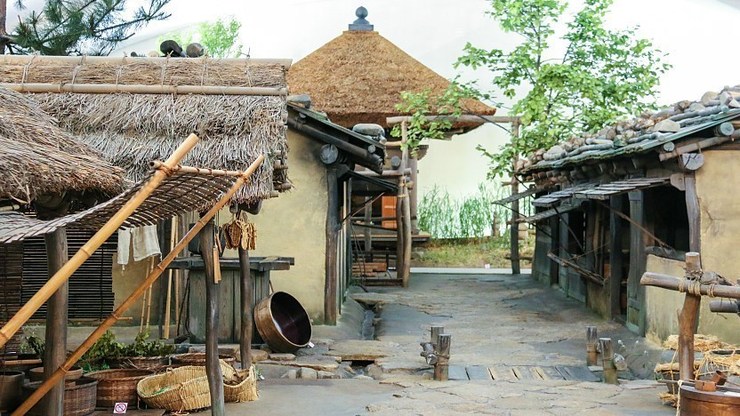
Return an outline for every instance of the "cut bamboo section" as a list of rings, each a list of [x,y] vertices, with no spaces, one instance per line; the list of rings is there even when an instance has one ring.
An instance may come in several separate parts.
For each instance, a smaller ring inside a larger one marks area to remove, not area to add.
[[[165,179],[167,175],[165,170],[161,169],[154,172],[150,179],[117,213],[113,215],[93,237],[75,253],[65,265],[55,273],[23,307],[0,330],[0,348],[4,346],[21,327],[70,277],[123,223]],[[197,143],[199,139],[195,134],[191,134],[164,163],[169,168],[175,167]]]
[[[234,184],[208,212],[203,215],[170,252],[154,269],[129,297],[125,299],[117,309],[107,318],[100,325],[68,358],[63,365],[59,368],[46,380],[13,412],[11,416],[21,416],[28,412],[69,370],[93,345],[101,336],[119,320],[122,314],[126,312],[149,287],[153,285],[166,268],[211,219],[226,205],[237,191],[245,184],[247,180],[264,161],[264,156],[260,155],[235,182]]]

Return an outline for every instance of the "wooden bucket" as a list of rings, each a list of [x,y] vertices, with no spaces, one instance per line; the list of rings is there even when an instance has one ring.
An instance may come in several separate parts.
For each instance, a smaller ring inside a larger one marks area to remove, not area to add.
[[[9,412],[13,411],[20,402],[24,377],[24,373],[20,371],[5,370],[0,372],[0,413]]]
[[[680,416],[706,415],[719,416],[737,416],[740,408],[740,390],[722,387],[717,387],[717,391],[712,392],[708,392],[696,390],[693,386],[685,384],[680,387]]]
[[[82,377],[80,379],[66,383],[64,393],[64,405],[63,414],[66,416],[84,416],[94,412],[96,404],[96,390],[98,381],[93,379]],[[26,414],[34,416],[45,416],[46,413],[42,403],[38,403]],[[22,386],[27,398],[40,386],[42,382],[33,382]]]
[[[132,409],[136,407],[138,403],[138,397],[136,389],[137,383],[144,378],[153,374],[153,370],[141,369],[109,369],[89,373],[85,376],[98,380],[97,393],[97,398],[96,402],[98,407],[113,408],[117,402],[127,402]]]
[[[280,352],[293,352],[300,348],[305,347],[310,341],[312,330],[311,322],[307,313],[297,299],[285,292],[276,292],[259,302],[255,308],[254,315],[255,324],[260,335],[273,351]]]

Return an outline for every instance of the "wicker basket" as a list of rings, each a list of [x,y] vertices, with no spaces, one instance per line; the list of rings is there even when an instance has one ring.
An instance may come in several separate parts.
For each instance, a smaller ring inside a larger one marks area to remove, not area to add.
[[[77,380],[69,382],[65,385],[64,396],[64,407],[63,414],[66,416],[82,416],[87,415],[95,411],[96,401],[96,389],[98,381],[90,378],[83,377]],[[46,412],[42,403],[38,403],[26,414],[34,416],[45,416]],[[42,382],[33,382],[23,386],[24,393],[29,396],[39,387]]]
[[[124,357],[110,360],[110,366],[113,368],[143,369],[155,371],[162,371],[166,369],[169,364],[169,358],[166,356],[142,357]]]
[[[206,354],[199,352],[197,353],[188,353],[172,355],[171,360],[173,364],[177,365],[181,365],[204,366],[206,363]],[[235,362],[235,358],[233,356],[225,355],[219,355],[219,359],[231,365]]]
[[[243,402],[254,401],[258,399],[256,378],[254,366],[250,366],[250,368],[246,370],[241,370],[237,371],[239,382],[233,385],[229,384],[224,384],[224,392],[225,402]],[[229,382],[225,375],[226,382]]]
[[[136,389],[137,383],[145,377],[153,374],[153,370],[139,369],[111,369],[88,373],[86,376],[98,380],[97,393],[97,407],[114,407],[116,402],[127,402],[132,408],[138,405],[138,397]]]
[[[139,396],[150,408],[165,409],[171,411],[187,411],[206,408],[211,406],[210,394],[205,366],[184,366],[177,368],[171,369],[163,373],[146,377],[137,383],[137,392]],[[233,367],[221,360],[221,368],[224,375],[236,373]]]

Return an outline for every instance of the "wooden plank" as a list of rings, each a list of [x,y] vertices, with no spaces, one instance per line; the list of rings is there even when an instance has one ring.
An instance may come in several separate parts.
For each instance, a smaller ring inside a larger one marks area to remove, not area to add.
[[[466,367],[466,371],[469,379],[472,380],[492,380],[492,376],[487,367],[476,365],[474,366],[470,366]]]
[[[469,380],[465,367],[461,366],[456,366],[450,365],[448,368],[448,380]]]
[[[489,371],[493,379],[497,381],[516,381],[517,379],[513,372],[511,367],[503,365],[493,365],[495,366],[489,367]]]
[[[600,381],[598,377],[593,374],[587,367],[569,366],[556,366],[557,371],[563,376],[565,380],[574,381],[583,381],[596,382]]]
[[[543,380],[565,380],[565,378],[555,367],[549,366],[535,366],[536,371],[538,372]]]
[[[535,380],[535,378],[529,368],[531,366],[513,366],[512,370],[517,379],[522,380]]]

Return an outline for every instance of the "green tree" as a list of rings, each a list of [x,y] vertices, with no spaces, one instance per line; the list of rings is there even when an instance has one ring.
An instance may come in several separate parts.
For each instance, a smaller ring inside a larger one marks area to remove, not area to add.
[[[8,0],[0,0],[0,42],[4,53],[6,46],[11,53],[39,53],[43,55],[106,55],[112,51],[117,44],[131,37],[137,29],[151,21],[165,19],[170,16],[162,10],[171,0],[149,0],[145,6],[141,6],[130,12],[126,8],[126,0],[47,0],[40,12],[32,11],[20,21],[12,33],[5,34],[5,13]],[[23,0],[16,0],[15,5],[20,10],[24,9]]]
[[[200,23],[195,30],[187,31],[182,31],[169,34],[160,38],[160,42],[166,39],[171,39],[176,41],[184,48],[187,44],[192,43],[197,37],[199,43],[204,47],[208,56],[216,58],[232,58],[242,56],[243,45],[239,41],[239,32],[241,28],[241,23],[231,16],[227,21],[220,19],[214,22],[208,22]]]
[[[623,116],[641,112],[654,106],[653,97],[659,84],[659,77],[671,67],[663,62],[665,55],[655,48],[649,40],[637,38],[635,28],[613,30],[605,27],[604,19],[613,0],[585,0],[583,6],[566,25],[565,33],[559,36],[566,42],[565,52],[551,60],[551,41],[556,34],[555,25],[566,11],[567,3],[556,0],[491,0],[491,15],[505,32],[517,33],[523,40],[509,53],[499,49],[482,49],[468,43],[455,65],[490,70],[493,74],[493,89],[511,100],[518,97],[517,87],[529,88],[527,93],[515,101],[510,113],[520,116],[523,124],[519,137],[515,137],[496,154],[480,148],[492,159],[490,177],[512,170],[512,160],[541,148],[547,148],[574,135],[595,131]],[[492,98],[492,93],[478,92],[481,98]]]

